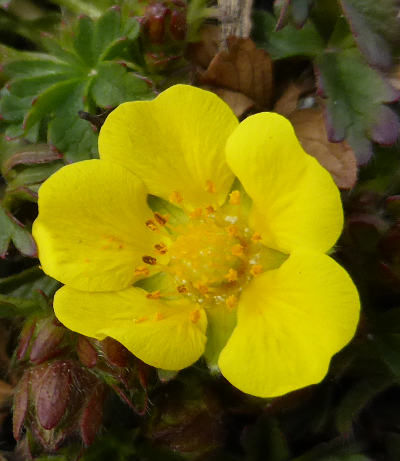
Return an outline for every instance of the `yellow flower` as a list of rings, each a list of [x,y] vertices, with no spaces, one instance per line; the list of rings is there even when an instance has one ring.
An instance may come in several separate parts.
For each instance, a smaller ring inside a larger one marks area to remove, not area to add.
[[[186,85],[177,85],[163,92],[153,101],[138,101],[122,104],[110,114],[101,130],[99,141],[100,160],[89,160],[64,167],[47,180],[39,190],[39,215],[33,230],[43,271],[66,285],[55,294],[54,307],[58,319],[70,329],[95,338],[114,337],[146,363],[163,369],[178,370],[190,365],[204,354],[211,368],[216,366],[233,385],[247,393],[262,397],[273,397],[321,381],[327,372],[331,357],[353,338],[359,315],[359,301],[356,289],[348,274],[325,253],[335,244],[343,225],[340,195],[328,172],[303,151],[288,120],[274,113],[259,113],[239,123],[227,105],[212,93]]]

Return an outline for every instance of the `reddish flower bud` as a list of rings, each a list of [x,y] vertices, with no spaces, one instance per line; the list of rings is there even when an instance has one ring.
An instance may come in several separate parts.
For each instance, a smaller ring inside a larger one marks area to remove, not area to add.
[[[103,408],[105,393],[104,386],[99,384],[90,396],[83,410],[80,422],[80,429],[82,440],[86,445],[90,445],[93,443],[102,423],[103,412]]]
[[[97,363],[98,354],[96,350],[89,341],[86,337],[80,335],[77,342],[77,349],[76,349],[78,357],[81,363],[87,367],[90,368],[94,367]]]
[[[27,412],[28,408],[29,398],[29,386],[30,372],[26,371],[20,380],[16,388],[14,396],[13,409],[13,433],[14,437],[17,441],[20,440],[21,434],[22,429]]]
[[[40,325],[37,326],[39,331],[33,342],[30,353],[30,359],[34,364],[39,364],[56,356],[60,353],[61,348],[59,346],[65,335],[65,328],[60,326],[55,325],[52,318],[48,318]]]
[[[40,381],[36,403],[36,407],[37,413],[40,423],[44,429],[51,429],[57,426],[66,411],[70,397],[72,380],[73,366],[70,361],[60,361],[50,364]]]
[[[115,340],[109,337],[101,342],[101,346],[104,353],[106,359],[110,365],[120,367],[125,367],[127,366],[130,355],[129,351],[125,347]]]
[[[36,319],[26,322],[20,334],[18,347],[16,352],[16,356],[18,360],[23,360],[28,349],[36,326]]]
[[[166,17],[169,12],[168,8],[162,3],[155,3],[146,8],[145,18],[143,23],[146,34],[151,43],[155,44],[159,44],[163,43],[165,36],[165,21]]]

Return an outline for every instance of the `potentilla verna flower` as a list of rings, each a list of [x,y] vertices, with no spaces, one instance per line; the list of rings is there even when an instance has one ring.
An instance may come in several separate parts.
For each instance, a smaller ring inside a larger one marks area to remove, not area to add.
[[[69,165],[59,170],[42,185],[39,192],[39,214],[33,229],[43,271],[66,285],[55,294],[54,309],[57,317],[67,328],[100,340],[108,336],[116,339],[147,364],[169,370],[179,370],[192,364],[204,355],[210,367],[219,369],[226,379],[242,391],[259,397],[273,397],[321,381],[327,373],[331,357],[348,343],[354,335],[359,315],[359,301],[356,288],[346,271],[325,253],[334,245],[342,230],[343,216],[340,195],[329,173],[301,148],[289,121],[274,113],[258,113],[239,123],[228,106],[214,94],[191,86],[177,85],[165,91],[152,101],[136,101],[122,104],[109,115],[100,132],[99,143],[100,160],[89,160]]]

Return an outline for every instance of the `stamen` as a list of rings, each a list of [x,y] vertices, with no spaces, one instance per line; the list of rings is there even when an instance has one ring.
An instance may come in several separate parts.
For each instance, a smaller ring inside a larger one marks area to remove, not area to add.
[[[233,237],[236,237],[238,234],[238,229],[236,225],[232,224],[231,224],[226,227],[227,232]]]
[[[198,291],[204,295],[206,295],[208,293],[209,289],[205,284],[201,283],[195,283],[194,286]]]
[[[201,218],[200,217],[202,216],[203,212],[204,211],[200,208],[195,208],[189,215],[191,219]]]
[[[210,193],[215,193],[215,185],[212,180],[207,180],[206,183],[206,191]]]
[[[211,206],[208,206],[205,208],[208,215],[209,213],[209,215],[215,213],[215,211],[216,211],[214,207],[210,205]]]
[[[192,323],[196,323],[200,320],[201,314],[199,310],[198,309],[193,311],[190,314],[190,319]]]
[[[136,276],[145,275],[143,276],[148,276],[149,274],[149,269],[147,267],[143,266],[137,266],[134,273]]]
[[[157,231],[159,230],[155,222],[151,219],[150,219],[145,222],[147,223],[145,223],[148,228],[153,231]]]
[[[155,316],[155,320],[158,321],[165,319],[165,315],[159,312],[157,312]]]
[[[186,294],[188,291],[187,287],[183,285],[181,285],[177,287],[177,291],[182,294]]]
[[[161,296],[160,290],[156,290],[156,291],[148,293],[146,296],[146,298],[151,299],[159,299]]]
[[[261,274],[263,269],[263,266],[260,264],[255,264],[257,265],[253,265],[250,270],[251,275],[255,276]]]
[[[241,198],[240,191],[236,190],[233,190],[229,195],[229,203],[233,205],[239,205],[240,203]]]
[[[233,282],[238,280],[238,274],[236,270],[231,268],[230,268],[228,272],[224,277],[225,278],[230,282]]]
[[[163,215],[155,211],[154,216],[156,220],[159,225],[163,226],[168,222],[169,216],[167,215]]]
[[[240,257],[244,255],[244,247],[240,244],[235,244],[231,249],[231,253],[235,256],[236,256]]]
[[[262,237],[260,233],[256,232],[252,235],[252,238],[251,236],[252,241],[257,242],[261,241]]]
[[[151,265],[155,265],[157,262],[156,258],[155,258],[151,256],[143,256],[142,259],[144,263]]]
[[[228,309],[231,310],[235,307],[237,303],[237,299],[235,295],[230,295],[226,300],[226,304]]]
[[[176,203],[178,204],[182,202],[183,200],[183,196],[181,192],[177,191],[173,191],[170,196],[169,199],[172,203]]]
[[[133,321],[133,323],[140,323],[144,322],[148,320],[148,317],[146,316],[145,316],[138,318],[134,318]]]
[[[166,254],[168,250],[167,246],[164,243],[154,244],[155,249],[162,255]]]

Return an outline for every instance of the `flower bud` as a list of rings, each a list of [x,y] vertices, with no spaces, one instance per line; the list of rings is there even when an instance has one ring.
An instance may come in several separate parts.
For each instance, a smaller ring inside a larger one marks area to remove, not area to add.
[[[25,426],[41,444],[45,451],[52,452],[62,445],[67,438],[80,436],[85,444],[89,445],[93,442],[102,422],[102,411],[105,393],[105,386],[96,376],[80,365],[78,361],[71,359],[59,360],[46,362],[28,369],[24,373],[17,387],[14,399],[14,416],[13,425],[14,437],[19,441],[21,437],[22,426]]]
[[[56,356],[60,353],[61,349],[60,344],[64,338],[66,332],[65,328],[56,324],[52,318],[47,318],[37,327],[38,332],[36,338],[33,340],[30,352],[30,361],[36,364],[39,364]]]
[[[163,1],[152,1],[145,9],[144,16],[142,20],[142,25],[145,39],[154,45],[169,45],[176,41],[184,41],[186,36],[187,24],[186,19],[187,9],[186,2],[179,0],[165,0]]]
[[[129,358],[131,355],[127,349],[114,339],[108,337],[101,342],[101,347],[104,353],[105,358],[109,365],[119,367],[126,367],[128,363]]]
[[[97,363],[98,355],[96,350],[91,343],[85,336],[79,335],[77,345],[76,351],[79,359],[82,364],[89,368],[93,368]]]

